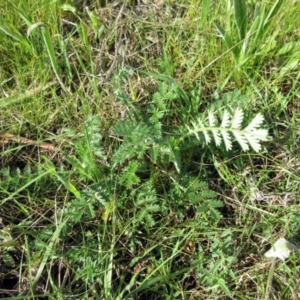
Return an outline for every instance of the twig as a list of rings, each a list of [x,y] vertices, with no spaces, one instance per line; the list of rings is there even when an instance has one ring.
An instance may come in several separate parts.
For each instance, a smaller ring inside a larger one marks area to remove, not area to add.
[[[58,151],[58,150],[53,144],[45,142],[40,142],[30,139],[22,137],[17,136],[12,134],[6,133],[0,133],[0,142],[7,143],[10,141],[12,141],[23,144],[32,144],[37,146],[43,149],[51,151]]]

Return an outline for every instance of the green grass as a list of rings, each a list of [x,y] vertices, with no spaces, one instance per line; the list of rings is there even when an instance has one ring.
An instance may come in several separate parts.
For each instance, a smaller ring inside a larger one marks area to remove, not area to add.
[[[0,163],[0,297],[12,299],[296,299],[300,297],[299,258],[295,252],[284,262],[265,258],[264,254],[278,238],[283,237],[300,247],[300,207],[299,118],[300,7],[293,1],[211,1],[207,0],[155,1],[10,1],[0,3],[0,144],[2,149]],[[258,114],[264,117],[247,142],[245,129]],[[261,138],[253,142],[260,129],[268,129],[269,139]],[[225,110],[230,115],[227,123]]]

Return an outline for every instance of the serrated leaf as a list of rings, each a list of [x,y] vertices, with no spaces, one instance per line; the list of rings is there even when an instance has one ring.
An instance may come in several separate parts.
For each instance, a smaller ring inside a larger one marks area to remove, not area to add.
[[[255,130],[255,135],[257,138],[258,139],[261,141],[267,141],[268,139],[268,130],[264,129],[259,129]]]
[[[137,125],[137,124],[133,122],[123,121],[118,123],[113,126],[112,130],[115,135],[126,136],[131,136],[133,131],[136,129]]]
[[[260,144],[258,139],[254,137],[252,136],[254,135],[249,134],[245,134],[245,137],[254,151],[257,152],[259,152],[261,149],[261,144]]]
[[[233,119],[232,118],[231,128],[235,129],[239,129],[241,126],[244,116],[244,114],[242,110],[238,108],[235,111]]]
[[[220,134],[218,130],[212,130],[212,132],[215,142],[216,146],[220,146],[221,142],[221,139]]]
[[[209,137],[208,131],[204,130],[203,129],[203,133],[205,138],[206,144],[209,144],[211,140],[210,135]]]
[[[212,111],[209,111],[208,114],[209,125],[210,127],[214,127],[215,123],[215,117]]]
[[[230,116],[227,110],[225,110],[223,115],[222,124],[221,122],[221,127],[225,128],[229,126],[230,122]]]
[[[151,205],[147,207],[147,210],[150,212],[156,212],[160,211],[161,207],[160,205],[156,204],[155,205]]]
[[[181,165],[182,167],[181,161],[181,157],[179,149],[176,143],[176,140],[171,138],[169,141],[169,146],[170,150],[169,161],[171,161],[173,162],[176,169],[179,174],[181,171]]]
[[[229,133],[227,133],[229,132],[225,130],[221,130],[221,134],[223,138],[224,144],[225,142],[225,147],[227,151],[232,149],[232,144]]]
[[[120,164],[136,155],[137,152],[135,147],[132,144],[126,143],[122,145],[121,145],[117,151],[114,154],[112,165],[113,169],[114,168],[119,164]]]
[[[211,142],[211,137],[212,135],[217,146],[221,146],[222,138],[225,145],[227,151],[232,149],[232,135],[241,147],[243,151],[249,150],[251,145],[252,149],[257,152],[261,150],[261,141],[267,141],[268,135],[268,131],[260,127],[264,119],[261,114],[257,114],[246,128],[242,129],[241,127],[243,122],[244,112],[238,108],[234,111],[234,115],[230,121],[230,115],[227,110],[224,111],[220,127],[216,125],[216,120],[212,111],[208,111],[208,125],[203,123],[199,118],[197,123],[192,123],[192,128],[186,126],[188,130],[186,136],[195,135],[199,141],[200,139],[198,132],[202,132],[204,136],[205,142],[207,144]]]
[[[237,141],[240,145],[243,151],[245,151],[249,150],[249,146],[248,145],[247,140],[244,136],[243,133],[237,131],[233,131],[233,135],[234,135]]]
[[[219,208],[224,207],[224,203],[222,201],[218,200],[210,200],[209,205],[210,203],[210,207],[217,208]],[[214,193],[214,196],[216,196],[214,191],[210,191]]]
[[[161,82],[159,86],[159,91],[162,97],[164,97],[164,96],[167,92],[167,86],[166,82]]]
[[[203,133],[205,140],[206,144],[209,144],[211,140],[211,139],[208,133],[205,129],[207,126],[206,127],[200,118],[197,120],[198,124],[193,124],[195,128],[203,128]],[[197,137],[199,141],[200,139],[198,135],[196,131],[195,133],[196,137]]]
[[[257,114],[246,128],[244,128],[244,131],[253,131],[257,129],[263,122],[264,121],[264,117],[260,114]]]
[[[4,252],[2,255],[3,263],[4,261],[4,266],[1,267],[4,267],[6,266],[11,268],[14,266],[15,266],[15,262],[13,258],[8,252]],[[14,242],[16,241],[12,241],[12,245]]]
[[[161,103],[162,102],[161,99],[161,94],[159,92],[155,92],[152,97],[153,101],[157,104],[157,103]]]
[[[120,183],[125,185],[127,189],[128,188],[131,188],[133,184],[138,184],[140,181],[140,179],[136,174],[137,171],[139,166],[138,162],[134,161],[131,161],[128,166],[124,168],[121,175],[119,179]]]
[[[200,142],[200,138],[197,132],[195,132],[196,139],[197,138]],[[192,122],[192,124],[196,129],[197,125],[196,124]],[[202,126],[201,125],[201,120],[199,123],[200,127],[204,127]]]
[[[87,208],[87,214],[89,219],[94,219],[96,215],[93,205],[90,203],[88,203]]]

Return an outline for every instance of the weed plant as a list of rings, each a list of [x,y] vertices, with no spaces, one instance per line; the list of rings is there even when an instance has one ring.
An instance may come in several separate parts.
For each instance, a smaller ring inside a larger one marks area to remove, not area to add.
[[[299,51],[300,6],[293,0],[264,1],[259,2],[240,0],[216,1],[207,0],[177,1],[10,1],[0,3],[0,88],[0,144],[2,148],[0,169],[0,297],[11,299],[283,299],[299,299],[299,258],[295,252],[284,262],[266,259],[262,254],[281,236],[299,246],[300,221],[299,204]]]

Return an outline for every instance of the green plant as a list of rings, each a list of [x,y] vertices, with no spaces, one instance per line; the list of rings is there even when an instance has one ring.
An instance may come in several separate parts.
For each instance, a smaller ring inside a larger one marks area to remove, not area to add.
[[[203,256],[199,260],[199,264],[198,269],[200,270],[199,274],[200,282],[206,286],[209,286],[212,290],[213,295],[217,291],[218,286],[229,296],[232,294],[227,284],[229,278],[234,279],[235,275],[231,269],[231,265],[235,262],[236,258],[233,256],[228,255],[231,251],[230,246],[232,238],[232,233],[226,229],[219,238],[212,238],[212,242],[210,246],[210,250],[212,254],[212,259],[206,267],[202,261],[204,254],[203,249],[199,248],[199,256]]]
[[[190,121],[191,125],[171,127],[166,126],[164,122],[172,122],[172,101],[181,97],[183,92],[176,84],[163,81],[159,83],[158,92],[153,94],[152,102],[144,115],[137,106],[122,90],[118,91],[119,100],[129,108],[128,119],[117,122],[112,128],[113,137],[122,138],[122,142],[116,145],[110,158],[101,144],[101,125],[96,116],[90,116],[86,122],[84,135],[76,143],[77,157],[66,156],[69,163],[73,165],[81,175],[85,188],[80,190],[76,199],[69,205],[68,214],[76,222],[82,222],[86,220],[92,220],[96,217],[96,213],[100,208],[103,220],[109,221],[110,215],[113,219],[125,209],[130,210],[125,214],[133,216],[133,220],[130,226],[133,233],[142,227],[147,232],[151,232],[161,216],[167,215],[169,211],[174,211],[180,220],[186,215],[182,212],[189,207],[197,220],[202,220],[202,226],[216,226],[222,218],[219,209],[223,207],[223,202],[217,199],[216,194],[208,188],[207,183],[194,176],[182,173],[182,157],[187,149],[196,145],[202,148],[206,147],[213,139],[218,148],[223,140],[225,151],[232,150],[232,142],[234,138],[244,151],[253,149],[257,152],[261,150],[260,142],[267,139],[267,130],[261,128],[263,117],[259,113],[243,128],[244,115],[242,110],[235,108],[232,115],[224,108],[217,110],[219,117],[210,110],[207,117],[204,113],[195,121]],[[208,277],[204,284],[211,285],[219,284],[225,293],[230,293],[223,280],[216,277]],[[221,262],[225,264],[225,259],[211,266],[217,272]],[[120,84],[126,77],[125,73],[121,73],[121,77],[115,80]],[[108,256],[108,265],[114,264],[114,260]],[[160,196],[158,190],[164,190],[164,197]],[[191,112],[190,108],[186,108],[187,115]],[[164,186],[159,182],[164,178]],[[64,183],[68,189],[70,183]],[[224,272],[225,279],[228,270]],[[175,167],[173,172],[171,165]],[[186,98],[184,104],[188,103]]]
[[[270,50],[270,45],[273,44],[276,32],[268,36],[271,24],[277,21],[276,17],[284,2],[280,0],[275,1],[269,9],[266,2],[257,2],[254,9],[251,8],[251,18],[248,17],[247,4],[246,0],[235,0],[227,2],[227,13],[228,17],[226,29],[217,24],[216,25],[218,31],[224,40],[227,47],[233,54],[237,66],[241,67],[250,60],[255,60],[255,58]],[[253,19],[252,24],[247,20],[250,20]],[[234,19],[233,21],[232,15],[234,15]]]
[[[67,92],[67,89],[61,77],[61,71],[59,67],[58,62],[54,48],[54,45],[48,26],[42,22],[32,23],[28,16],[25,15],[21,10],[11,3],[10,3],[19,14],[28,27],[27,34],[27,38],[29,38],[33,31],[34,31],[39,28],[41,28],[41,33],[43,41],[43,43],[45,47],[53,70],[56,78],[65,92]],[[34,41],[31,46],[34,47]]]
[[[298,299],[299,269],[294,252],[285,263],[271,262],[262,255],[268,250],[267,240],[271,242],[283,235],[299,246],[299,152],[297,148],[299,140],[299,6],[295,1],[215,1],[205,0],[175,1],[58,1],[10,0],[0,3],[0,53],[3,60],[0,66],[0,107],[4,108],[0,117],[0,145],[2,149],[0,164],[0,278],[2,286],[15,282],[11,289],[0,289],[0,298],[99,299],[239,299]],[[41,142],[52,143],[51,149],[40,148]],[[7,135],[15,137],[13,141],[5,139]],[[253,197],[260,191],[264,197]],[[268,140],[266,128],[273,139]]]
[[[213,140],[218,148],[223,140],[226,151],[232,150],[232,141],[234,137],[244,151],[249,150],[249,146],[258,153],[261,149],[260,141],[266,141],[268,133],[267,130],[260,128],[264,119],[262,115],[258,113],[243,129],[244,114],[241,109],[236,108],[232,116],[225,108],[220,109],[216,112],[208,111],[206,116],[202,114],[194,121],[189,121],[190,125],[185,125],[186,130],[181,128],[164,134],[162,122],[168,115],[172,111],[172,107],[167,107],[165,102],[180,98],[182,95],[178,86],[166,85],[165,81],[162,81],[158,92],[153,95],[153,104],[147,109],[148,115],[144,116],[137,112],[138,117],[134,120],[128,120],[117,123],[113,128],[113,133],[124,138],[121,147],[114,153],[113,168],[122,163],[135,157],[141,159],[148,151],[150,160],[155,164],[158,160],[168,163],[173,162],[178,172],[180,172],[181,166],[181,160],[180,149],[183,142],[189,142],[187,139],[194,135],[197,139],[200,147],[208,144]],[[129,105],[130,99],[126,97],[125,105]],[[221,114],[221,123],[215,114]],[[190,108],[184,108],[188,115]],[[194,147],[195,143],[190,143]],[[124,100],[123,96],[120,100]]]

